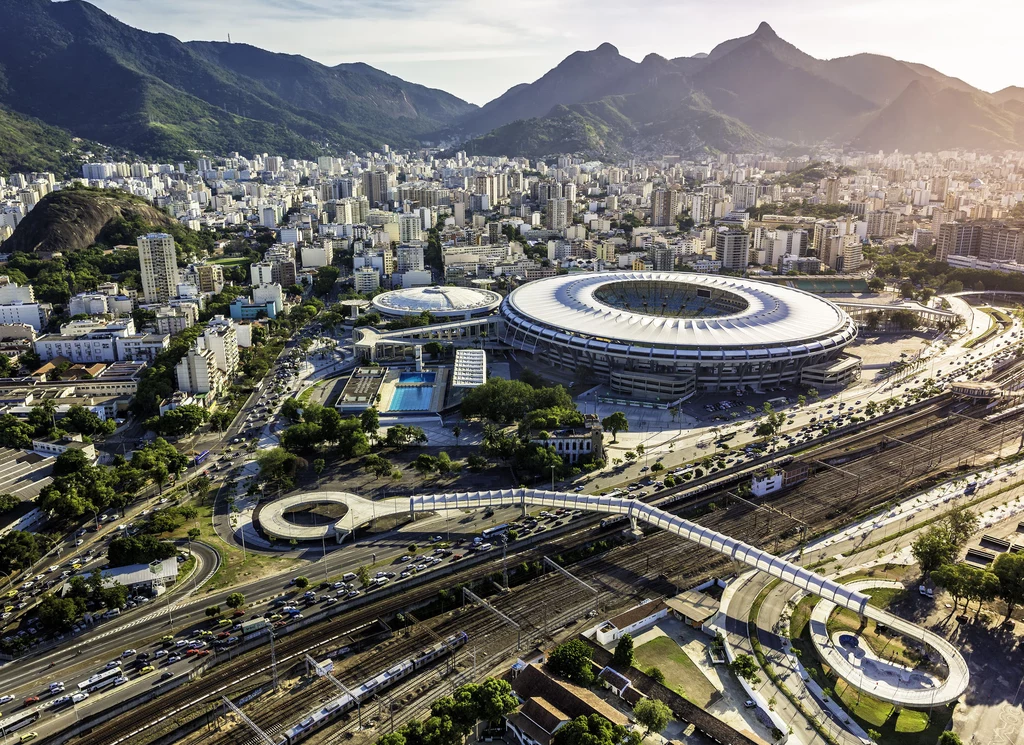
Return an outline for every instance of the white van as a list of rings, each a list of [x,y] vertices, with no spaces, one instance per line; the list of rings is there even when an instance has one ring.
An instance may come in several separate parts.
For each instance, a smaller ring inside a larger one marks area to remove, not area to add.
[[[357,579],[357,575],[350,572],[343,575],[342,579],[347,582]]]
[[[121,612],[120,608],[114,608],[109,610],[103,614],[103,618],[108,619],[113,618],[119,616]]]

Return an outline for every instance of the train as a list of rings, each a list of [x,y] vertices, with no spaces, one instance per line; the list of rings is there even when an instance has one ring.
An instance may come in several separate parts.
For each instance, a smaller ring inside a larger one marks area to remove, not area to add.
[[[339,717],[405,678],[466,644],[469,636],[464,632],[458,632],[435,644],[422,650],[415,656],[398,663],[387,670],[367,680],[347,693],[332,700],[284,732],[280,739],[276,741],[276,745],[293,745],[301,741],[331,721]]]

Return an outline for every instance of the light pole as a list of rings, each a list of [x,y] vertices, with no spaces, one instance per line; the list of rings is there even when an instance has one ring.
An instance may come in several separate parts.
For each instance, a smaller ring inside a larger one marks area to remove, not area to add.
[[[555,488],[554,486],[555,480],[555,470],[556,466],[552,464],[551,469],[551,491],[553,492]]]

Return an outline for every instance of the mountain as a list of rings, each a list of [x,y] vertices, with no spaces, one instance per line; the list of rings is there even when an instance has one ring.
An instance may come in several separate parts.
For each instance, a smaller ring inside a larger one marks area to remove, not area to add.
[[[366,65],[325,66],[300,56],[271,53],[250,46],[201,42],[184,43],[168,35],[150,33],[129,27],[83,0],[0,0],[0,27],[5,29],[4,44],[0,46],[0,104],[81,136],[161,158],[182,157],[191,150],[259,152],[267,151],[308,158],[325,150],[364,149],[385,143],[411,147],[476,107],[446,93],[401,80]]]
[[[957,147],[972,149],[1019,149],[1024,141],[1024,118],[1019,107],[1015,110],[1011,105],[1000,105],[992,95],[949,88],[936,89],[921,81],[914,81],[890,104],[877,113],[855,139],[855,144],[867,150],[935,151]]]
[[[518,85],[472,114],[462,117],[452,131],[469,137],[466,147],[475,152],[512,155],[552,154],[562,145],[595,155],[618,155],[621,151],[694,153],[704,150],[739,150],[771,144],[851,143],[872,149],[879,143],[898,143],[902,150],[943,149],[968,146],[985,150],[1024,147],[1019,120],[1024,110],[1024,89],[1009,88],[992,96],[924,65],[873,54],[860,54],[827,60],[814,58],[778,36],[768,23],[761,23],[752,34],[724,41],[705,54],[669,59],[650,53],[640,64],[623,57],[609,43],[591,51],[574,53],[534,83]],[[963,111],[943,107],[964,105]]]
[[[153,229],[178,230],[181,226],[165,213],[153,207],[140,198],[119,190],[105,190],[82,188],[73,188],[49,193],[43,197],[18,225],[11,237],[0,245],[0,250],[6,253],[14,252],[69,253],[95,244],[106,231],[123,222],[149,226]]]
[[[460,123],[461,128],[472,133],[486,132],[519,119],[527,119],[545,116],[555,107],[597,100],[616,91],[615,84],[620,78],[637,67],[637,63],[620,55],[616,47],[606,43],[591,51],[579,51],[570,55],[558,65],[532,84],[515,86],[477,111],[463,117]]]
[[[81,144],[66,131],[0,107],[0,174],[18,171],[52,171],[60,174],[67,173],[75,161],[74,154],[81,149]]]

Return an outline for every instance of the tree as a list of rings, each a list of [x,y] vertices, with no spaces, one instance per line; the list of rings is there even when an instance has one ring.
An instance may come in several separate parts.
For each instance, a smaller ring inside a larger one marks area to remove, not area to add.
[[[666,679],[664,673],[658,667],[654,666],[646,670],[646,674],[650,677],[656,682],[660,684],[664,685]]]
[[[476,710],[476,716],[479,721],[495,722],[514,711],[519,704],[508,681],[488,677],[484,682],[473,688],[472,694]]]
[[[955,733],[949,730],[941,732],[937,741],[937,745],[962,745],[961,737]]]
[[[225,601],[227,606],[232,609],[237,609],[242,607],[245,603],[245,599],[244,594],[237,592],[228,595]]]
[[[884,280],[878,277],[872,277],[868,282],[869,289],[873,292],[882,292],[885,288],[885,284]]]
[[[111,567],[117,567],[138,564],[145,564],[174,557],[177,548],[171,543],[161,541],[154,536],[142,534],[143,535],[118,537],[111,541],[108,550],[108,559]]]
[[[38,540],[35,534],[25,531],[13,530],[0,537],[0,570],[9,574],[15,571],[28,569],[40,558],[41,554]]]
[[[955,546],[960,547],[978,530],[978,516],[971,510],[963,506],[959,506],[950,511],[944,519],[948,538]]]
[[[739,654],[729,666],[730,670],[739,677],[755,685],[760,683],[759,669],[755,660],[751,655],[743,654]]]
[[[213,605],[205,608],[205,615],[210,618],[214,618],[220,615],[222,611],[220,605]]]
[[[817,400],[819,397],[819,390],[813,387],[807,388],[807,396],[813,400]]]
[[[924,575],[926,575],[945,564],[951,563],[956,558],[957,546],[950,540],[947,529],[942,526],[932,526],[912,542],[911,550]]]
[[[340,268],[332,266],[325,266],[317,269],[316,276],[314,283],[314,292],[319,296],[324,296],[329,294],[333,288],[335,283],[340,275]]]
[[[362,430],[371,440],[376,441],[379,428],[379,414],[377,409],[373,407],[369,407],[361,412],[359,419]]]
[[[363,470],[373,474],[376,479],[390,474],[394,467],[388,459],[376,454],[370,454],[364,459],[363,466]]]
[[[638,456],[636,452],[631,450],[624,453],[624,458],[631,463],[637,460]]]
[[[595,713],[588,716],[580,716],[559,728],[553,739],[553,745],[639,745],[641,740],[640,734],[634,731],[630,732],[624,726],[612,724],[609,720],[599,714]]]
[[[13,494],[5,493],[0,495],[0,513],[8,512],[13,510],[20,506],[21,500]]]
[[[628,633],[622,635],[617,643],[612,660],[612,666],[623,672],[633,665],[634,657],[634,644],[632,636]]]
[[[616,411],[603,419],[601,423],[604,429],[611,432],[613,438],[612,443],[617,442],[617,434],[621,431],[629,432],[629,423],[625,414],[620,411]]]
[[[370,575],[370,571],[367,566],[363,565],[358,568],[356,572],[357,577],[360,582],[364,587],[369,585],[371,579]]]
[[[190,556],[192,555],[191,542],[198,540],[201,536],[201,529],[197,527],[193,527],[187,531],[188,547]]]
[[[1003,553],[998,556],[992,566],[992,571],[999,580],[999,595],[1007,605],[1006,619],[1011,617],[1016,606],[1024,603],[1024,554],[1016,553]]]
[[[294,478],[300,462],[297,456],[280,447],[274,447],[260,452],[257,456],[257,462],[260,468],[260,476],[268,482],[276,482],[286,487],[290,487],[294,482]]]
[[[41,601],[37,612],[40,622],[44,629],[52,633],[62,632],[70,629],[78,615],[78,607],[75,601],[69,597],[63,598],[47,593]]]
[[[593,682],[594,676],[591,663],[592,653],[590,646],[581,640],[573,639],[556,647],[549,656],[548,663],[556,673],[573,682],[583,685],[589,685]]]
[[[304,576],[299,576],[294,579],[294,585],[299,589],[306,589],[309,585],[309,579]]]
[[[52,472],[54,477],[65,476],[77,473],[83,471],[92,466],[87,455],[82,450],[76,449],[69,449],[62,453],[55,459]]]
[[[412,467],[422,476],[432,473],[437,468],[437,460],[431,455],[422,452],[412,463]]]
[[[657,460],[651,467],[652,473],[658,473],[666,469],[663,463]]]
[[[671,709],[662,701],[650,698],[639,700],[634,707],[634,714],[637,722],[645,727],[648,735],[652,732],[661,732],[668,724],[672,716]]]

